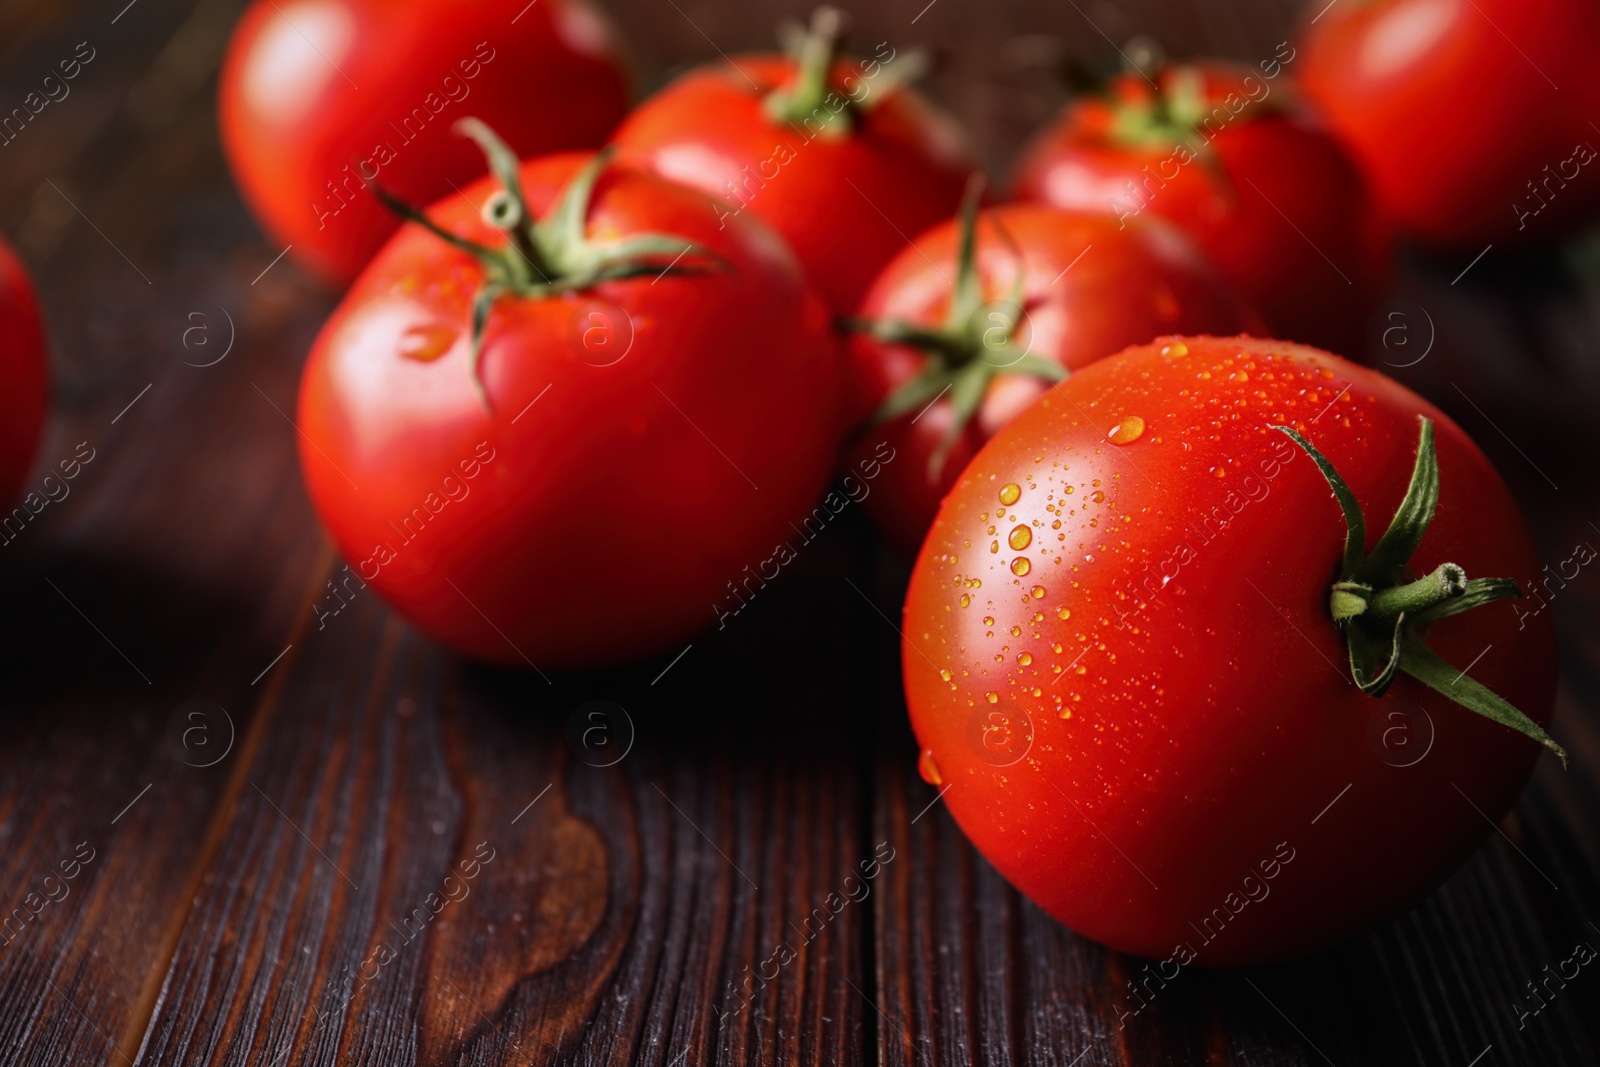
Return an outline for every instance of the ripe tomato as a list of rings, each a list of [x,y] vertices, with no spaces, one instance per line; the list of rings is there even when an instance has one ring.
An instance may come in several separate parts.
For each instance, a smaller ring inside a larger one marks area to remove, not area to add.
[[[46,411],[48,376],[44,329],[35,291],[25,269],[7,242],[0,238],[0,501],[8,504],[17,498],[38,446]]]
[[[1591,124],[1600,113],[1600,75],[1593,58],[1600,46],[1600,9],[1590,0],[1380,0],[1334,6],[1305,28],[1302,87],[1364,169],[1382,207],[1405,231],[1427,242],[1476,250],[1485,243],[1562,237],[1564,223],[1594,210],[1600,199],[1600,167],[1593,165],[1600,136]]]
[[[1264,63],[1261,74],[1218,64],[1166,67],[1150,81],[1140,74],[1123,75],[1114,81],[1107,96],[1078,98],[1025,149],[1015,180],[1015,196],[1068,209],[1109,213],[1123,220],[1155,214],[1179,226],[1260,311],[1276,335],[1325,346],[1355,358],[1365,347],[1366,322],[1387,284],[1387,242],[1373,214],[1359,174],[1330,135],[1285,100],[1286,87],[1274,79],[1294,55]]]
[[[1539,748],[1495,720],[1508,702],[1546,723],[1554,695],[1555,649],[1550,614],[1492,601],[1510,590],[1488,578],[1537,583],[1541,566],[1507,488],[1467,435],[1425,401],[1383,376],[1312,348],[1245,338],[1168,338],[1093,364],[1055,388],[990,440],[945,499],[913,572],[904,613],[903,675],[924,769],[971,840],[1007,878],[1059,920],[1110,947],[1177,963],[1248,964],[1292,956],[1338,940],[1396,912],[1445,876],[1483,839],[1526,782]],[[1300,432],[1343,477],[1373,529],[1348,545],[1340,507],[1318,465],[1277,424]],[[1408,500],[1406,536],[1388,535],[1364,553],[1405,494],[1419,448],[1419,415],[1433,421],[1421,452],[1443,483],[1422,477]],[[1369,616],[1335,625],[1333,584],[1355,574],[1373,605]],[[1403,626],[1377,615],[1377,589],[1398,584],[1412,603]],[[1378,678],[1390,650],[1368,640],[1384,626],[1403,637],[1399,676]],[[1449,561],[1475,580],[1442,582],[1404,583]],[[1464,594],[1427,610],[1417,590]],[[1352,658],[1362,665],[1376,700],[1351,682]]]
[[[470,2],[466,0],[429,0],[400,4],[371,0],[255,0],[235,29],[219,80],[219,113],[223,146],[242,195],[273,240],[293,246],[290,255],[330,283],[347,284],[398,225],[366,191],[364,181],[372,178],[414,203],[431,203],[481,174],[481,158],[449,133],[453,121],[475,114],[496,128],[525,156],[601,145],[627,109],[628,89],[609,24],[583,0]]]
[[[505,152],[496,168],[503,184],[520,183],[521,196],[479,181],[429,211],[436,225],[482,247],[475,252],[412,225],[403,229],[360,276],[315,343],[300,390],[301,461],[313,502],[350,565],[356,587],[365,581],[431,636],[475,658],[543,669],[618,661],[659,650],[713,622],[713,604],[742,569],[768,556],[823,489],[836,456],[841,365],[826,315],[781,239],[749,218],[720,227],[704,195],[625,168],[606,168],[588,193],[600,160],[562,153],[518,164]],[[471,205],[494,212],[524,252],[517,255]],[[481,357],[473,360],[473,320],[481,323]],[[530,234],[526,220],[546,215]]]
[[[747,212],[768,222],[790,243],[816,289],[835,312],[852,312],[880,267],[919,232],[954,213],[972,164],[963,136],[954,121],[904,84],[912,59],[882,44],[871,58],[857,61],[832,58],[838,15],[825,8],[797,55],[749,55],[695,69],[639,105],[616,132],[620,158],[722,199],[719,217],[727,220]]]
[[[896,455],[865,504],[893,544],[909,555],[919,547],[944,494],[982,443],[1066,372],[1156,335],[1178,331],[1230,333],[1257,328],[1257,318],[1176,230],[1155,218],[1122,226],[1108,217],[1029,204],[1007,205],[976,214],[976,199],[970,197],[962,216],[926,232],[883,270],[861,305],[857,329],[849,341],[854,415],[858,421],[878,412],[891,415],[860,433],[854,449],[863,456],[886,439]]]

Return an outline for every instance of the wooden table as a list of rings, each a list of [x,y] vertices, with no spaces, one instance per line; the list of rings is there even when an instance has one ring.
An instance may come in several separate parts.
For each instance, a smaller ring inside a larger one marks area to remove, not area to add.
[[[1520,1028],[1514,1004],[1581,940],[1599,946],[1600,580],[1586,573],[1556,599],[1565,661],[1556,732],[1575,759],[1568,773],[1546,758],[1514,814],[1446,885],[1394,923],[1330,953],[1273,970],[1183,973],[1140,1015],[1119,1026],[1124,983],[1141,965],[1073,935],[1017,896],[969,846],[918,775],[899,693],[895,618],[905,569],[878,550],[860,514],[849,514],[733,626],[697,637],[682,658],[545,681],[468,665],[422,639],[367,593],[319,623],[311,610],[339,565],[314,520],[299,480],[291,413],[299,365],[334,296],[317,288],[257,232],[232,190],[216,144],[214,70],[239,0],[8,2],[0,11],[0,104],[8,108],[83,40],[96,51],[70,92],[0,151],[0,221],[37,272],[53,335],[56,409],[40,463],[93,450],[79,477],[5,549],[0,821],[0,907],[55,889],[0,945],[0,1059],[9,1064],[768,1064],[1422,1064],[1455,1067],[1600,1063],[1600,974],[1583,971]],[[1448,408],[1488,450],[1532,516],[1547,560],[1600,537],[1595,497],[1600,321],[1550,252],[1511,257],[1494,250],[1453,286],[1464,259],[1409,264],[1401,288],[1438,329],[1434,352],[1397,375]],[[883,0],[859,9],[859,40],[946,43],[933,89],[959,111],[996,169],[1054,102],[1046,77],[1019,65],[1044,33],[1100,63],[1133,32],[1254,61],[1288,35],[1294,5],[1266,1],[1062,4],[1031,0]],[[767,43],[777,9],[722,0],[613,0],[649,80],[683,63]],[[861,860],[883,859],[864,896],[837,906]],[[796,953],[770,982],[744,984],[782,942]]]

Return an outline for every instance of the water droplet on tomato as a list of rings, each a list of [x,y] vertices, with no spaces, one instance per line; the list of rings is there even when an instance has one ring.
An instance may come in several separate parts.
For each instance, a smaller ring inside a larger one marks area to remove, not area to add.
[[[1105,493],[1100,490],[1096,490],[1091,495],[1090,499],[1096,503],[1102,503],[1105,499]]]
[[[1018,525],[1011,532],[1008,538],[1008,542],[1011,548],[1019,551],[1028,547],[1032,539],[1031,529],[1025,525]]]
[[[1030,591],[1031,596],[1035,599],[1043,599],[1046,594],[1046,589],[1042,586],[1034,586]]]
[[[919,776],[930,785],[938,786],[942,784],[942,779],[932,749],[923,749],[919,756],[918,763]]]
[[[1176,358],[1182,358],[1188,355],[1189,351],[1186,345],[1180,341],[1177,341],[1165,346],[1160,350],[1160,354]]]
[[[407,358],[423,362],[430,362],[441,357],[453,346],[459,335],[458,330],[448,326],[415,326],[406,330],[399,339],[398,348],[401,355]]]
[[[1019,665],[1026,666],[1031,665],[1033,658],[1030,653],[1024,651],[1017,654],[1017,661]]]
[[[1071,615],[1070,608],[1062,607],[1057,610],[1057,615],[1059,619],[1064,621],[1069,619]]]
[[[1011,569],[1014,574],[1018,576],[1025,576],[1031,569],[1031,562],[1025,557],[1019,556],[1012,561],[1011,565]]]
[[[1003,486],[999,492],[999,499],[1002,504],[1008,506],[1017,502],[1021,494],[1021,487],[1016,483],[1008,483]]]
[[[1107,435],[1108,440],[1117,445],[1127,445],[1137,440],[1143,433],[1145,429],[1145,422],[1140,416],[1131,415],[1123,418]]]

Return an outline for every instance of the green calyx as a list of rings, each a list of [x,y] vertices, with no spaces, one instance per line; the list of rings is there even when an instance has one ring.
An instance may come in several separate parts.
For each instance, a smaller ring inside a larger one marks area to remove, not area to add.
[[[846,319],[843,324],[846,329],[865,334],[887,343],[909,345],[930,357],[925,368],[891,394],[872,417],[875,425],[924,409],[948,392],[955,417],[929,460],[929,479],[939,478],[950,450],[977,412],[991,381],[1002,374],[1028,374],[1055,384],[1069,373],[1059,364],[1032,354],[1014,342],[1024,314],[1022,256],[1009,232],[991,215],[990,222],[1013,252],[1018,266],[1007,297],[990,302],[984,299],[976,261],[976,231],[984,181],[976,174],[968,185],[961,208],[956,280],[945,321],[941,327],[929,328],[899,320]]]
[[[1418,450],[1410,484],[1388,527],[1370,553],[1366,552],[1365,517],[1351,489],[1328,460],[1298,432],[1287,426],[1275,425],[1311,457],[1331,487],[1345,520],[1346,534],[1339,579],[1331,585],[1329,612],[1346,637],[1352,676],[1361,691],[1372,697],[1383,697],[1399,672],[1408,674],[1461,706],[1534,739],[1567,762],[1566,752],[1538,724],[1508,702],[1439,657],[1424,643],[1423,634],[1429,624],[1522,593],[1513,579],[1471,578],[1455,563],[1443,563],[1421,578],[1410,579],[1407,566],[1435,515],[1439,496],[1439,474],[1432,421],[1422,416]]]
[[[469,365],[473,385],[487,408],[489,404],[478,369],[484,334],[493,305],[503,296],[539,298],[588,288],[601,283],[639,276],[686,272],[721,262],[715,253],[682,237],[649,232],[602,244],[587,237],[587,217],[596,182],[609,161],[611,149],[603,149],[577,173],[544,219],[536,218],[528,206],[520,181],[520,163],[512,150],[486,124],[472,117],[456,122],[454,131],[477,142],[501,186],[480,208],[483,218],[507,237],[504,247],[491,247],[451,233],[374,182],[368,184],[376,198],[393,213],[424,228],[451,245],[475,257],[484,267],[485,279],[473,300]]]
[[[780,44],[795,66],[793,78],[764,97],[765,113],[773,120],[802,130],[809,122],[819,136],[837,139],[851,135],[863,113],[870,111],[895,90],[919,78],[928,68],[926,53],[913,50],[895,64],[893,55],[870,76],[858,76],[857,85],[865,87],[859,95],[833,87],[832,70],[846,26],[846,16],[837,8],[823,5],[814,11],[809,29],[793,22],[780,29]]]
[[[1180,144],[1188,145],[1197,154],[1205,153],[1208,143],[1201,131],[1201,125],[1209,113],[1202,74],[1194,68],[1178,66],[1162,76],[1158,70],[1139,71],[1154,87],[1146,99],[1117,104],[1110,132],[1113,140],[1122,145],[1135,148],[1168,147]]]

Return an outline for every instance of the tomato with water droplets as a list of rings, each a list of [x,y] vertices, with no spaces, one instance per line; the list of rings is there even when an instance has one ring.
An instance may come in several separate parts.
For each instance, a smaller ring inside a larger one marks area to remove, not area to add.
[[[808,290],[792,254],[772,231],[747,218],[719,227],[705,195],[592,157],[563,153],[518,164],[496,144],[498,187],[486,178],[416,216],[441,232],[406,225],[358,278],[315,342],[300,393],[301,461],[312,500],[351,568],[337,583],[354,592],[363,580],[431,636],[475,658],[542,670],[616,662],[664,650],[710,625],[728,584],[787,538],[827,483],[838,439],[841,363],[823,307]],[[471,205],[483,205],[498,223],[492,227]]]
[[[940,780],[951,813],[984,855],[1025,894],[1072,928],[1117,949],[1182,964],[1254,964],[1313,951],[1393,915],[1442,879],[1479,844],[1523,788],[1543,744],[1554,692],[1555,651],[1550,613],[1540,607],[1541,564],[1506,486],[1467,435],[1431,405],[1382,375],[1317,350],[1272,340],[1168,337],[1081,369],[1008,424],[975,456],[942,504],[911,578],[904,614],[903,674],[924,776]]]

